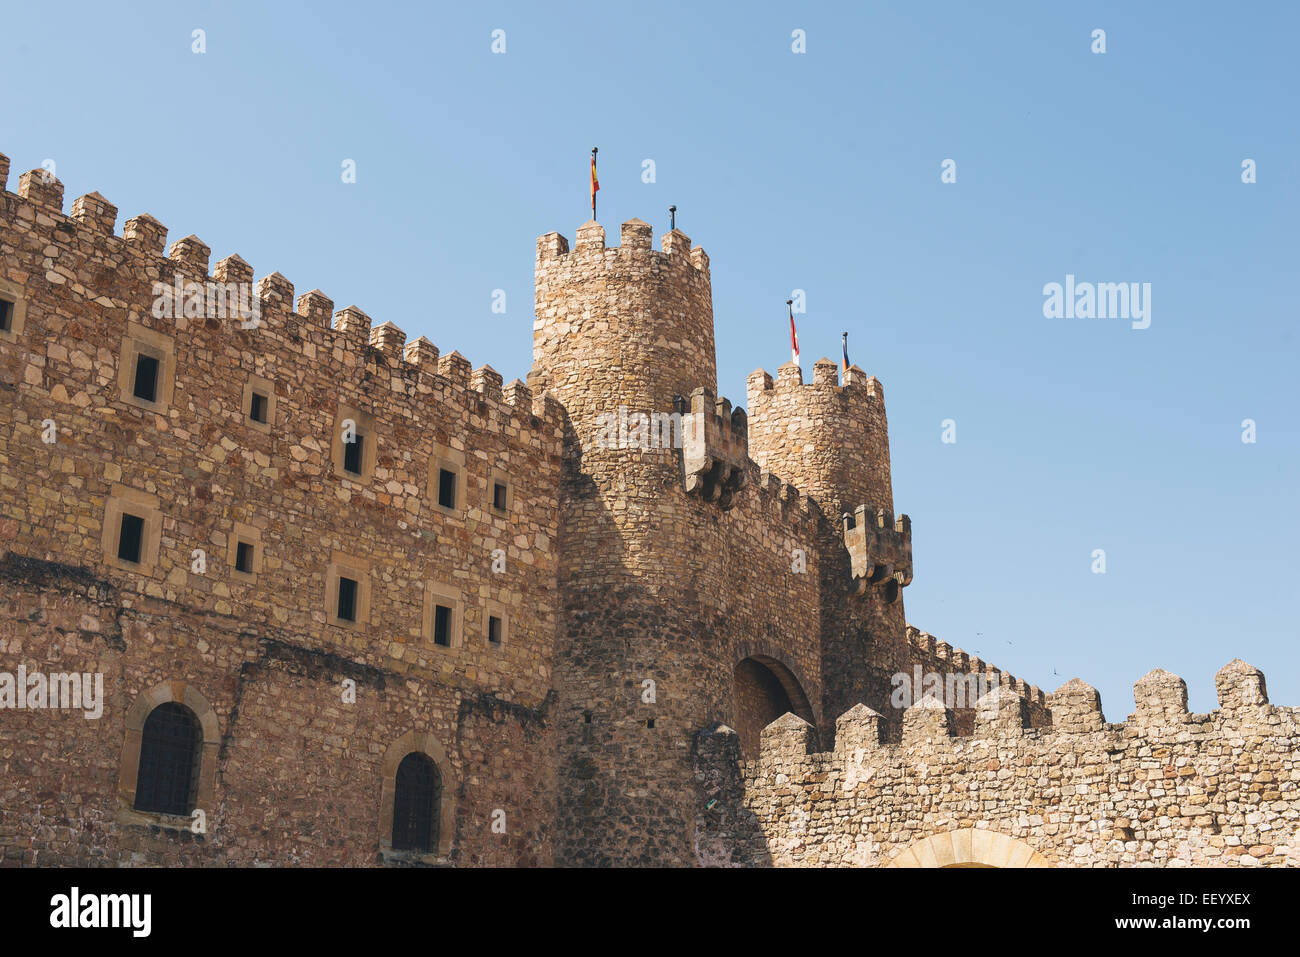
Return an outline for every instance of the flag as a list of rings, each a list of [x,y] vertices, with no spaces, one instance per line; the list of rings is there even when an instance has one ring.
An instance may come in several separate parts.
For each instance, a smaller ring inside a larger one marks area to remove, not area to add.
[[[590,184],[591,204],[593,216],[593,220],[595,219],[596,203],[596,193],[600,188],[597,176],[596,157],[597,149],[593,148],[592,152],[591,167],[591,180]]]
[[[792,355],[792,360],[795,364],[799,364],[799,351],[797,335],[792,309],[792,300],[787,300],[789,313]]]
[[[843,338],[843,372],[847,373],[850,366],[850,362],[847,350],[847,331],[842,334]]]

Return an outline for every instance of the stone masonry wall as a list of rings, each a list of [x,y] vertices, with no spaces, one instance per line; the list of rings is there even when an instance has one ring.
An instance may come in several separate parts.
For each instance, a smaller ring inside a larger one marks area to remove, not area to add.
[[[0,672],[73,651],[104,671],[110,706],[98,722],[30,712],[0,713],[0,777],[21,766],[28,791],[79,807],[41,852],[63,860],[122,859],[130,853],[181,855],[182,845],[146,848],[133,825],[114,824],[122,710],[160,682],[187,682],[212,705],[224,739],[216,795],[223,823],[203,845],[182,848],[206,861],[289,860],[360,863],[376,860],[378,760],[405,733],[429,734],[446,754],[439,771],[463,785],[453,856],[481,862],[546,862],[550,855],[555,748],[549,727],[558,595],[555,563],[563,411],[494,373],[385,324],[377,327],[355,306],[338,312],[319,290],[294,298],[292,283],[275,272],[254,285],[260,325],[198,309],[188,315],[155,315],[161,282],[252,284],[253,269],[234,255],[208,269],[209,248],[191,235],[162,255],[166,229],[146,215],[133,218],[115,235],[116,208],[94,192],[62,211],[62,185],[39,170],[22,176],[16,194],[5,191],[9,161],[0,159],[0,294],[19,298],[23,327],[0,339],[0,553],[9,564],[0,584],[5,640],[0,646]],[[45,594],[17,570],[42,561],[94,582],[95,619],[117,637],[44,624],[38,609],[69,602],[58,584]],[[104,545],[111,504],[126,494],[156,505],[155,555],[142,566],[126,566]],[[142,341],[163,355],[163,402],[132,401],[126,341]],[[363,582],[362,617],[354,626],[335,621],[329,606],[330,571],[343,563]],[[352,417],[366,437],[367,474],[358,479],[342,474],[336,439],[342,418]],[[458,597],[458,640],[449,648],[431,640],[430,587]],[[440,455],[462,468],[457,509],[440,509],[430,482]],[[254,377],[273,395],[267,426],[249,422],[244,403]],[[233,570],[233,535],[258,540],[255,575]],[[506,811],[506,834],[477,834],[487,803]],[[59,748],[41,722],[73,721],[79,733]],[[340,705],[339,682],[358,674],[358,703]],[[81,782],[69,747],[84,754],[100,776]],[[489,611],[508,621],[502,643],[486,640]],[[493,482],[509,483],[508,510],[492,508]]]
[[[1262,673],[1237,659],[1216,675],[1220,708],[1209,715],[1188,714],[1185,682],[1166,672],[1155,670],[1135,684],[1137,712],[1122,724],[1105,724],[1096,691],[1075,678],[1051,696],[1052,728],[1030,729],[1028,703],[1008,685],[988,693],[971,737],[951,738],[943,704],[927,698],[906,711],[901,743],[881,744],[881,717],[861,704],[839,718],[835,751],[817,752],[811,727],[789,714],[765,729],[761,758],[739,762],[735,733],[725,726],[708,728],[696,738],[698,862],[708,865],[865,866],[939,866],[950,864],[1081,866],[1300,866],[1300,711],[1268,705]]]
[[[753,371],[747,381],[747,406],[751,454],[760,467],[801,488],[817,503],[825,519],[820,528],[819,550],[826,558],[821,565],[823,602],[820,626],[823,648],[823,678],[827,715],[840,713],[861,700],[884,712],[889,734],[897,734],[899,716],[887,709],[892,677],[908,668],[904,605],[900,594],[889,600],[879,583],[856,594],[849,588],[852,576],[844,546],[843,514],[855,514],[863,505],[873,513],[882,508],[892,528],[893,500],[887,425],[882,386],[856,366],[848,368],[841,386],[837,364],[824,358],[814,364],[812,381],[805,384],[800,367],[792,362],[781,365],[776,381],[764,370]],[[829,745],[834,728],[824,728],[823,735]],[[902,584],[911,582],[909,565]]]
[[[603,228],[591,222],[579,228],[575,248],[556,232],[538,240],[534,358],[529,385],[561,403],[568,417],[559,550],[563,607],[557,651],[557,731],[560,754],[556,861],[568,864],[690,864],[694,815],[689,744],[695,727],[735,713],[734,669],[743,659],[756,656],[790,677],[808,697],[808,719],[821,718],[820,600],[816,508],[805,495],[760,472],[747,457],[730,462],[734,493],[725,505],[688,489],[684,449],[611,447],[601,439],[600,414],[668,414],[699,389],[701,407],[712,416],[716,381],[708,256],[677,230],[663,237],[661,250],[651,249],[650,226],[634,219],[621,228],[622,246],[606,248]],[[744,419],[719,399],[709,435],[744,444]],[[806,571],[792,571],[794,549],[807,552]]]
[[[911,686],[914,699],[923,696],[923,688],[918,688],[914,679],[917,667],[922,674],[968,676],[983,676],[989,689],[1010,685],[1028,704],[1031,728],[1042,728],[1051,725],[1051,715],[1045,695],[1040,689],[977,657],[937,639],[932,635],[908,624],[907,633],[909,660],[906,672],[914,677]],[[973,732],[975,724],[975,699],[963,695],[966,707],[950,707],[948,717],[953,734],[965,737]]]

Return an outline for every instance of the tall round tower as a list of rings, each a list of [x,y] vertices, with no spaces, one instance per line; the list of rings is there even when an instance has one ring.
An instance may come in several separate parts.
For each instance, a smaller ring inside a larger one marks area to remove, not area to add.
[[[840,385],[837,363],[824,358],[814,363],[812,383],[804,383],[800,367],[792,361],[780,367],[775,384],[767,372],[757,369],[747,379],[749,454],[762,468],[808,492],[831,522],[822,529],[822,681],[827,712],[837,714],[862,701],[883,714],[887,733],[897,732],[902,717],[889,705],[893,676],[907,669],[908,654],[902,588],[912,580],[910,518],[894,515],[887,420],[881,383],[853,365]],[[843,595],[846,579],[857,583],[853,596]]]
[[[651,226],[635,218],[621,226],[622,246],[606,248],[603,227],[592,221],[579,228],[573,250],[558,232],[541,236],[537,246],[533,367],[527,380],[536,395],[545,390],[563,405],[568,416],[558,549],[561,611],[555,665],[559,766],[556,862],[563,865],[691,864],[694,810],[690,796],[690,737],[722,708],[723,668],[707,652],[715,625],[699,596],[723,588],[721,561],[704,554],[703,507],[684,490],[679,419],[684,403],[697,389],[713,393],[716,377],[708,256],[676,229],[663,237],[662,252],[651,248]]]
[[[618,414],[620,405],[633,413],[672,412],[675,396],[688,397],[697,387],[716,388],[716,370],[708,256],[677,229],[663,236],[662,252],[651,249],[652,229],[646,222],[634,218],[621,226],[621,247],[606,248],[604,228],[592,220],[579,228],[572,253],[564,236],[553,232],[540,237],[537,245],[533,368],[529,376],[530,388],[549,390],[566,408],[581,445],[592,446],[607,422],[599,418],[604,412]]]

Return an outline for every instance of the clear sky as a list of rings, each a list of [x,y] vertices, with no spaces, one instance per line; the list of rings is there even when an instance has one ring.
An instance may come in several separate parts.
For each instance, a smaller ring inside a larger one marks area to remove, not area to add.
[[[889,412],[896,508],[913,516],[916,579],[904,594],[911,622],[1050,691],[1077,675],[1099,688],[1110,721],[1133,711],[1132,682],[1156,666],[1184,677],[1194,712],[1215,708],[1213,672],[1238,655],[1266,672],[1273,702],[1300,706],[1297,596],[1300,450],[1297,318],[1300,7],[1293,3],[602,3],[585,4],[7,3],[1,33],[0,148],[18,173],[53,159],[68,199],[98,189],[128,217],[149,211],[170,229],[169,241],[195,233],[220,257],[239,252],[261,276],[278,269],[302,292],[313,288],[515,379],[530,366],[534,237],[556,228],[570,237],[588,215],[588,151],[600,146],[600,218],[615,243],[618,223],[637,215],[663,232],[673,203],[680,227],[711,255],[720,392],[742,404],[748,372],[789,359],[784,299],[803,288],[808,312],[798,318],[805,373],[849,331],[851,359],[883,382]],[[1043,287],[1072,274],[1080,281],[1151,283],[1150,328],[1115,319],[1045,319]],[[1105,29],[1106,53],[1091,53],[1093,29]],[[1255,160],[1257,183],[1242,183],[1243,160]],[[1257,442],[1242,443],[1243,419],[1255,420]],[[956,443],[941,442],[944,419],[956,421]],[[490,311],[495,289],[506,291],[506,313]],[[1093,573],[1093,550],[1105,549],[1106,574]],[[192,53],[194,29],[205,30],[206,53]],[[805,30],[806,53],[793,53],[792,31]],[[946,159],[955,161],[956,183],[940,182]],[[505,53],[491,52],[495,29],[505,30]],[[655,161],[655,183],[642,182],[643,160]],[[341,182],[347,159],[356,162],[356,183]]]

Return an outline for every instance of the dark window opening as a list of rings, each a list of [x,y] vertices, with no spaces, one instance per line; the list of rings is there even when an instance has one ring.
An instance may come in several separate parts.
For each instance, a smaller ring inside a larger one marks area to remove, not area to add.
[[[438,502],[440,506],[450,509],[455,508],[455,497],[456,476],[455,472],[445,469],[439,469],[439,476]]]
[[[160,364],[158,358],[142,353],[137,354],[133,393],[136,398],[149,402],[156,402]]]
[[[502,639],[502,619],[497,616],[489,616],[488,625],[488,638],[489,642],[499,644]]]
[[[436,605],[434,615],[434,644],[450,648],[451,640],[452,608],[442,605]]]
[[[344,621],[355,622],[357,610],[356,606],[358,585],[357,581],[346,577],[340,577],[338,587],[337,618]]]
[[[118,559],[135,564],[141,563],[143,540],[144,518],[123,512],[121,520],[118,549]]]
[[[364,436],[357,432],[351,442],[344,441],[344,471],[356,475],[362,475],[362,455]]]
[[[8,332],[12,329],[14,309],[14,304],[8,300],[0,299],[0,332]]]
[[[649,729],[655,729],[655,718],[651,718],[647,719],[646,726]]]
[[[412,752],[402,759],[397,769],[394,790],[392,844],[393,850],[409,850],[428,853],[436,848],[439,835],[439,816],[441,792],[441,779],[435,764],[428,756],[418,752]]]
[[[583,712],[584,724],[592,724],[593,714],[590,710]]]
[[[237,543],[236,560],[236,569],[241,572],[247,574],[253,574],[253,558],[254,550],[252,545],[243,541]]]
[[[498,482],[494,484],[493,497],[493,504],[494,508],[500,511],[507,511],[507,486],[503,483]]]
[[[148,716],[143,729],[134,808],[141,811],[166,814],[187,815],[193,810],[197,794],[197,786],[202,747],[202,736],[199,721],[190,709],[174,701],[158,705]]]
[[[267,396],[260,393],[254,392],[251,397],[251,401],[249,417],[252,421],[263,424],[267,423],[267,407],[268,403]]]

